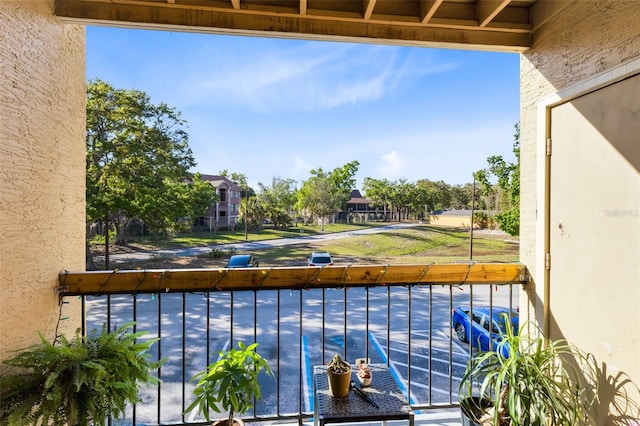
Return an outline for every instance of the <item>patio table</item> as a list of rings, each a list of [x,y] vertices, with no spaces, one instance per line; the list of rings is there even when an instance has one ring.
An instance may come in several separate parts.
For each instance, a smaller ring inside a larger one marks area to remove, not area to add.
[[[414,425],[414,414],[404,395],[401,391],[396,381],[386,365],[382,364],[369,364],[372,374],[372,381],[371,386],[361,388],[379,407],[373,406],[351,389],[346,397],[332,397],[329,390],[326,365],[314,366],[313,376],[314,380],[314,426],[323,426],[328,423],[379,422],[386,424],[386,420],[407,420],[410,426]],[[352,380],[359,385],[355,367],[352,372]]]

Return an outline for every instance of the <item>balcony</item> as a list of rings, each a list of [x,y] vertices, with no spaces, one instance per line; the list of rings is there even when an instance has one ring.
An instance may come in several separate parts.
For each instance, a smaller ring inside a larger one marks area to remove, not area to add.
[[[168,358],[160,371],[161,385],[143,390],[141,403],[128,411],[124,424],[201,424],[203,419],[182,413],[191,400],[192,376],[216,359],[218,352],[240,342],[259,342],[258,350],[269,362],[275,374],[273,379],[264,377],[261,385],[263,396],[243,418],[248,422],[309,423],[313,416],[313,391],[311,371],[314,365],[326,364],[336,352],[351,362],[362,357],[387,365],[417,414],[417,424],[438,424],[457,418],[457,387],[472,348],[458,340],[451,326],[451,311],[457,305],[517,307],[520,287],[527,281],[525,267],[519,264],[470,264],[409,265],[365,265],[319,268],[254,268],[250,270],[167,270],[60,273],[60,297],[81,296],[85,329],[91,329],[106,324],[111,327],[135,320],[139,330],[147,330],[149,337],[161,337],[154,347],[154,356]]]

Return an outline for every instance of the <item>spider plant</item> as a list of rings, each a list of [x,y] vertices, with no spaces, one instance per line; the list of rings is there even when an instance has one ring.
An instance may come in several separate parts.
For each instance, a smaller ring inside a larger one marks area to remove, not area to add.
[[[476,411],[464,414],[483,425],[504,426],[510,425],[527,426],[578,425],[583,424],[588,420],[590,409],[597,396],[598,365],[595,358],[564,340],[549,341],[542,337],[541,329],[531,324],[524,324],[516,335],[508,326],[506,333],[494,351],[478,352],[470,358],[460,385],[460,400],[463,411]]]

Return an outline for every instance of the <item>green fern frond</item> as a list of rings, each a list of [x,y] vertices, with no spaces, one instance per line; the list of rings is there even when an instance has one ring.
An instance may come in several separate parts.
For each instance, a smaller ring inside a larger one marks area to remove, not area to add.
[[[128,323],[109,333],[105,325],[100,332],[93,330],[86,336],[82,336],[78,328],[73,339],[69,340],[64,336],[59,336],[57,344],[50,343],[40,334],[40,343],[19,352],[11,359],[4,361],[4,369],[0,375],[0,423],[12,425],[35,424],[104,425],[107,418],[112,417],[117,418],[123,415],[127,404],[138,403],[138,393],[141,385],[159,383],[159,379],[152,374],[165,360],[151,361],[148,350],[159,339],[140,340],[145,332],[130,333],[134,323]]]

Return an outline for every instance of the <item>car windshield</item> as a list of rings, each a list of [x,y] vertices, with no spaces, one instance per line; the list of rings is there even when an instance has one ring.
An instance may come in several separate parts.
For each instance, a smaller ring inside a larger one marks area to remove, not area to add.
[[[231,257],[227,265],[232,266],[247,265],[249,262],[249,257],[247,256],[239,256],[237,257]]]

